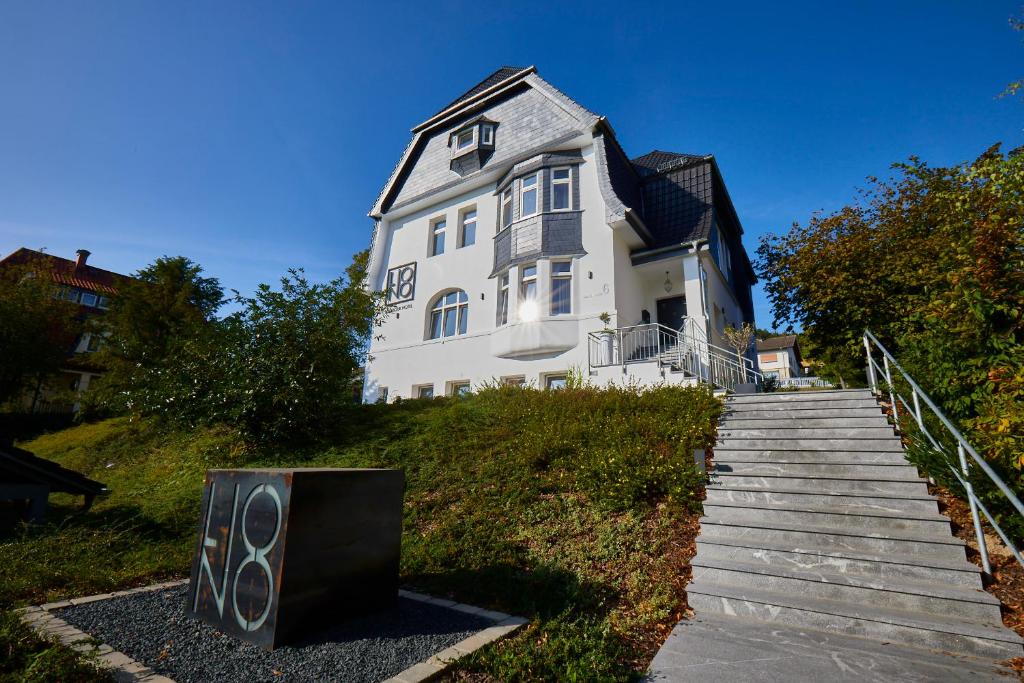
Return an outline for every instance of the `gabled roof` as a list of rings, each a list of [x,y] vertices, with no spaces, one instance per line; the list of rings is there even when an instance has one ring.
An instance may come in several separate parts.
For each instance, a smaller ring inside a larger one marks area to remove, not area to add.
[[[791,348],[797,346],[797,335],[785,335],[756,341],[757,352],[766,351],[776,351]]]
[[[512,77],[517,75],[521,72],[527,71],[530,67],[523,67],[503,66],[488,76],[437,112],[435,116],[448,110],[459,104]]]
[[[132,278],[121,274],[92,266],[87,263],[77,267],[75,261],[27,248],[20,248],[0,261],[0,270],[9,266],[33,265],[48,271],[55,282],[62,285],[67,285],[105,295],[116,295],[120,285]]]

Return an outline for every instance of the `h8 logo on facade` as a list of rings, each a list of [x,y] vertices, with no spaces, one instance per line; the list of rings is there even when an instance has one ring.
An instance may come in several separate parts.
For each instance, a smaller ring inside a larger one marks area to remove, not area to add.
[[[416,261],[389,269],[387,273],[387,299],[389,303],[400,303],[414,300],[415,293]]]
[[[217,622],[225,631],[254,632],[263,627],[271,613],[279,587],[280,553],[276,552],[283,525],[288,493],[287,487],[279,487],[272,481],[255,481],[250,477],[243,477],[243,481],[235,481],[219,487],[216,478],[209,483],[201,540],[193,572],[191,612]]]

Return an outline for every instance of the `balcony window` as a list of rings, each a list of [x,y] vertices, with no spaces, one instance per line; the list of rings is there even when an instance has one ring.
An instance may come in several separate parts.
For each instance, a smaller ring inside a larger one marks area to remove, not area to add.
[[[502,193],[501,206],[501,224],[502,228],[510,226],[512,222],[513,212],[512,203],[513,193],[511,186]]]
[[[571,291],[572,265],[570,261],[551,262],[551,315],[571,314]]]
[[[509,294],[509,274],[500,275],[498,286],[499,287],[498,296],[497,324],[500,326],[507,324],[508,320]]]
[[[524,177],[521,182],[521,205],[520,218],[525,218],[537,214],[538,210],[538,175],[537,173]]]
[[[456,290],[438,296],[431,310],[429,330],[429,339],[436,339],[458,335],[462,335],[466,333],[468,321],[468,298],[465,292],[461,290]]]
[[[552,170],[552,210],[556,211],[571,210],[571,170],[568,168],[557,168]]]
[[[430,256],[435,256],[444,253],[445,239],[446,219],[441,218],[434,221],[431,225],[431,235]]]
[[[462,212],[459,246],[459,248],[474,245],[477,225],[477,210],[474,208]]]

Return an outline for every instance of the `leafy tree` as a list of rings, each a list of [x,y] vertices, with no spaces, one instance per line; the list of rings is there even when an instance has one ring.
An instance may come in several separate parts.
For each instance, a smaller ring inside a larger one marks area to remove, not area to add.
[[[77,316],[78,307],[60,297],[60,289],[49,276],[45,264],[29,264],[7,269],[0,278],[0,404],[16,399],[25,391],[38,391],[48,378],[59,371],[68,358],[83,326]]]
[[[864,328],[871,329],[945,411],[967,429],[969,438],[992,463],[1019,483],[1024,466],[1024,154],[1003,154],[995,145],[973,162],[950,167],[931,167],[915,157],[896,166],[892,180],[872,179],[858,202],[829,215],[814,215],[806,225],[794,224],[787,234],[765,236],[758,249],[758,264],[776,319],[798,323],[822,360],[836,368],[862,368],[865,363],[861,337]]]
[[[223,291],[217,278],[203,277],[203,268],[184,256],[170,257],[164,256],[134,274],[134,279],[123,282],[107,314],[92,321],[94,332],[104,334],[106,341],[97,359],[107,372],[88,402],[116,410],[130,407],[126,401],[131,395],[145,390],[146,382],[154,381],[170,359],[181,352],[183,346],[202,334],[203,328],[210,324],[223,301]]]
[[[353,402],[351,387],[365,355],[371,326],[386,311],[383,297],[365,288],[367,252],[358,253],[345,275],[325,284],[310,283],[301,269],[291,269],[278,290],[261,284],[254,297],[234,296],[237,313],[193,327],[172,352],[158,362],[140,369],[135,385],[120,387],[125,406],[134,412],[159,415],[185,425],[224,424],[253,441],[280,441],[312,437],[342,421],[345,411]]]

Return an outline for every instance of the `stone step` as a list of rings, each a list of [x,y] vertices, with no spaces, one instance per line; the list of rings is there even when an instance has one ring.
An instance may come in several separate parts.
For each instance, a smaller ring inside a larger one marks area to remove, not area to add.
[[[882,414],[865,417],[856,416],[850,417],[784,417],[748,418],[744,413],[742,417],[731,415],[724,415],[721,421],[721,427],[728,430],[747,429],[823,429],[876,428],[888,428],[891,434],[893,429]]]
[[[721,539],[748,543],[752,541],[768,543],[776,546],[800,548],[805,546],[883,555],[890,553],[908,556],[913,555],[950,560],[962,560],[965,556],[965,547],[962,541],[951,536],[922,538],[920,533],[910,532],[837,529],[832,527],[818,527],[780,522],[750,522],[736,523],[714,520],[704,516],[701,520],[701,540],[717,541]]]
[[[749,522],[768,524],[780,523],[791,525],[805,525],[817,527],[828,527],[838,531],[857,533],[867,532],[884,534],[893,531],[913,534],[921,538],[947,538],[951,532],[949,519],[936,513],[902,511],[894,512],[884,512],[862,508],[852,508],[840,511],[822,507],[791,507],[775,506],[753,507],[745,503],[721,502],[710,503],[704,502],[705,518],[721,523],[742,524]]]
[[[793,463],[780,461],[766,462],[746,462],[735,460],[725,463],[721,463],[716,461],[715,472],[756,476],[769,475],[791,477],[856,478],[863,479],[904,480],[919,480],[918,472],[914,466],[907,464],[855,464],[820,462],[816,463],[800,462]]]
[[[890,553],[882,555],[842,549],[817,548],[810,546],[793,547],[768,543],[755,538],[741,541],[722,539],[714,541],[699,537],[696,544],[698,557],[754,563],[763,563],[803,570],[816,570],[845,574],[853,574],[881,580],[891,580],[942,582],[978,590],[983,586],[979,569],[963,558],[953,560],[916,555],[906,556]]]
[[[732,616],[745,617],[851,636],[860,636],[909,645],[997,659],[1006,659],[1022,655],[1021,640],[1011,631],[1001,626],[977,624],[952,616],[946,617],[887,608],[873,603],[856,604],[825,600],[731,585],[692,582],[688,588],[688,602],[698,615],[703,612],[722,613]]]
[[[752,394],[739,394],[728,397],[728,404],[776,402],[828,401],[858,399],[874,399],[869,389],[855,389],[853,390],[833,390],[794,392],[776,392]]]
[[[720,486],[709,486],[706,491],[706,503],[714,504],[723,502],[758,507],[762,507],[774,505],[804,507],[818,507],[838,511],[844,511],[848,509],[874,510],[893,513],[905,511],[938,514],[938,503],[932,496],[892,496],[810,493],[800,490],[794,491],[733,489]]]
[[[745,450],[811,450],[844,451],[878,451],[903,452],[899,439],[894,438],[854,439],[845,438],[841,439],[787,438],[723,438],[719,437],[718,448]]]
[[[909,464],[903,452],[885,451],[831,451],[811,450],[807,451],[793,450],[737,450],[717,448],[714,451],[714,458],[716,462],[728,463],[733,461],[750,462],[777,462],[775,461],[868,464]]]
[[[1012,672],[995,664],[991,658],[981,658],[897,644],[888,639],[884,641],[780,624],[776,621],[764,621],[712,613],[698,613],[695,617],[680,621],[651,663],[647,678],[652,683],[717,683],[786,682],[870,683],[945,681],[970,681],[974,683],[1007,683],[1014,678]]]
[[[873,579],[856,575],[813,570],[803,570],[777,565],[744,563],[730,560],[722,561],[698,556],[692,560],[693,578],[691,584],[725,584],[839,602],[882,604],[889,608],[938,615],[955,615],[978,624],[1001,624],[1000,602],[979,587],[975,589],[932,583]]]
[[[765,490],[792,490],[797,489],[811,493],[827,493],[842,494],[927,495],[927,482],[923,479],[906,480],[874,478],[861,475],[853,477],[803,477],[749,474],[737,474],[725,471],[716,471],[715,475],[717,480],[716,485],[734,489]]]
[[[805,400],[799,401],[773,401],[739,402],[731,400],[726,403],[726,412],[734,414],[744,413],[750,411],[791,411],[797,416],[804,410],[843,409],[872,409],[877,412],[881,410],[875,398],[853,398],[840,400],[824,401]]]
[[[887,426],[877,427],[827,428],[784,427],[734,428],[730,426],[722,425],[717,432],[720,441],[735,439],[747,440],[752,439],[777,439],[784,440],[799,439],[848,440],[892,440],[898,448],[900,443],[899,439],[895,434],[892,427]]]
[[[759,409],[755,406],[747,406],[739,410],[734,410],[727,405],[723,411],[722,420],[794,420],[798,421],[808,419],[856,419],[877,418],[886,419],[877,403],[866,407],[854,408],[836,408],[831,406],[824,408],[813,407],[796,410],[791,410],[785,405],[779,409]]]

